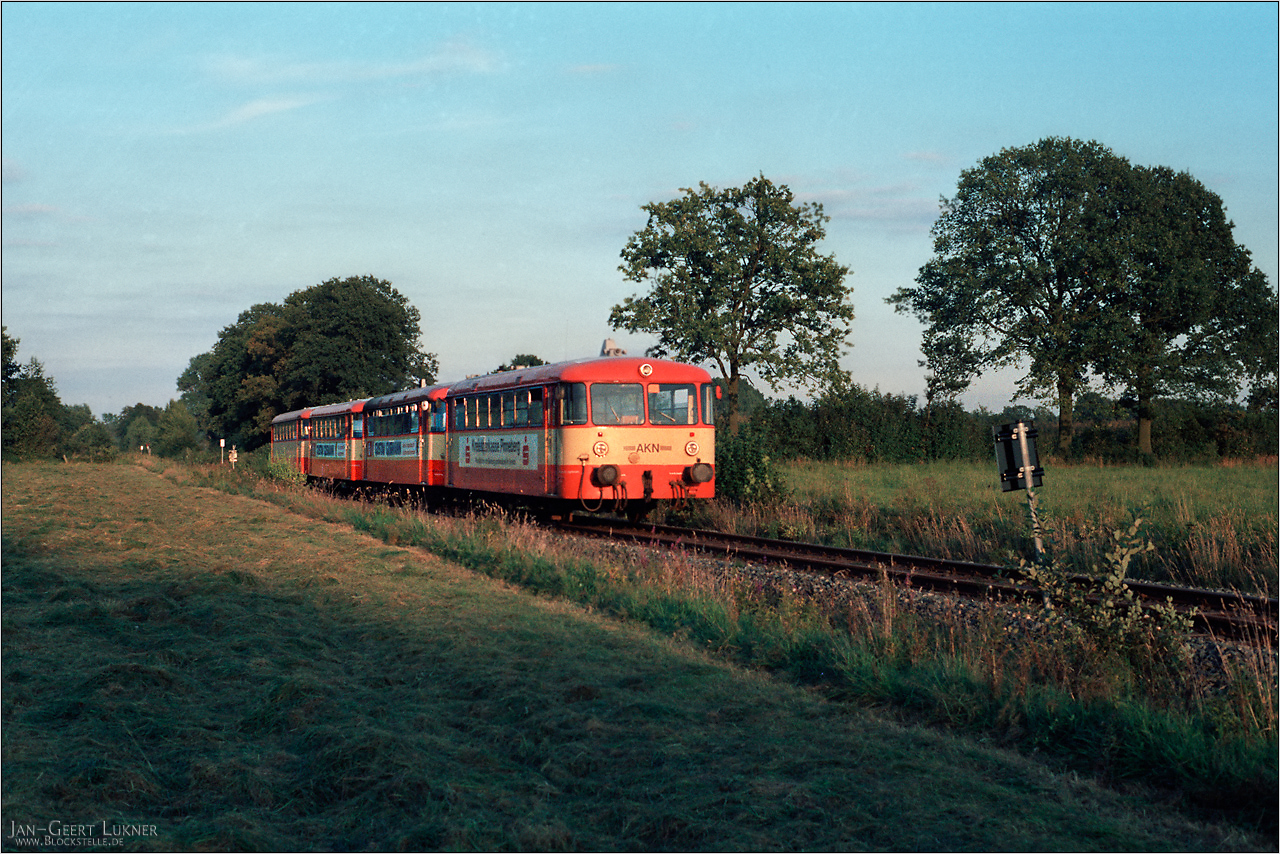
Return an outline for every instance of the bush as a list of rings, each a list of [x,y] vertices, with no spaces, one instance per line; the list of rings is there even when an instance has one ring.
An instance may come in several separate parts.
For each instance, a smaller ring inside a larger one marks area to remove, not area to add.
[[[742,503],[753,502],[765,503],[782,501],[786,498],[787,488],[776,463],[767,452],[767,444],[764,434],[753,421],[744,426],[735,437],[722,432],[718,438],[716,452],[716,490],[719,497]]]

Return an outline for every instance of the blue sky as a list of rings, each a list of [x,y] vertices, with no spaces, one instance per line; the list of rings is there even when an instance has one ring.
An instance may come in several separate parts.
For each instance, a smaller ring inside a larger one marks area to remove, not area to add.
[[[988,155],[1055,135],[1097,140],[1134,163],[1187,170],[1222,197],[1241,241],[1274,285],[1277,280],[1277,6],[1273,4],[479,4],[3,4],[3,323],[21,342],[20,359],[40,358],[68,404],[87,403],[96,414],[177,397],[176,378],[242,311],[336,276],[371,274],[390,280],[422,312],[424,348],[439,355],[442,380],[487,371],[519,352],[554,360],[595,354],[608,336],[636,354],[653,341],[609,329],[609,308],[638,291],[617,269],[626,239],[646,224],[641,204],[674,198],[682,187],[737,186],[762,173],[831,216],[823,250],[850,268],[856,319],[843,362],[858,383],[893,393],[923,394],[919,324],[883,303],[929,259],[938,198],[953,195],[959,172]],[[1000,410],[1012,394],[1014,373],[981,378],[964,402]]]

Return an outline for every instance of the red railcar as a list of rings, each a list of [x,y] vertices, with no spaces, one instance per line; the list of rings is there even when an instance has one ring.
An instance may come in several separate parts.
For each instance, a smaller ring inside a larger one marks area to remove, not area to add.
[[[271,460],[289,465],[305,475],[308,471],[307,438],[311,409],[303,409],[284,413],[275,417],[272,421],[271,432]]]
[[[373,398],[365,405],[365,479],[378,483],[441,486],[446,483],[445,455],[447,444],[446,385],[435,385]]]
[[[364,448],[363,411],[367,401],[357,400],[311,408],[307,419],[308,435],[302,452],[308,466],[304,471],[309,477],[329,480],[358,482],[364,480]]]
[[[708,373],[701,368],[663,360],[622,357],[606,357],[520,369],[471,379],[450,385],[447,394],[450,413],[447,483],[454,488],[547,497],[593,505],[705,497],[714,495],[714,386]]]

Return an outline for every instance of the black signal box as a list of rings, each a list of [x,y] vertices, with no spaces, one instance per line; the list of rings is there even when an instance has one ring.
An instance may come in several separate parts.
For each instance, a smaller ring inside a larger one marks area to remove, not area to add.
[[[997,465],[1001,488],[1005,492],[1028,488],[1027,476],[1030,472],[1031,487],[1041,487],[1044,470],[1039,466],[1035,440],[1038,433],[1033,423],[1019,422],[993,429]]]

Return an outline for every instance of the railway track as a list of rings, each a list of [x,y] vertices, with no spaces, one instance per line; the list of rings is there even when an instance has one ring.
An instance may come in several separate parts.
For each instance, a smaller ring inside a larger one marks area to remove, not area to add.
[[[696,552],[745,561],[786,564],[789,568],[853,579],[878,579],[885,576],[902,585],[951,595],[1019,601],[1039,601],[1043,595],[1013,568],[918,556],[902,555],[667,526],[577,519],[556,523],[560,530],[583,535],[633,542],[644,545],[686,548]],[[1191,617],[1195,630],[1222,638],[1251,641],[1277,633],[1277,599],[1135,581],[1126,584],[1140,601],[1154,604],[1172,601],[1175,608]],[[1073,577],[1082,586],[1096,581],[1088,576]]]

